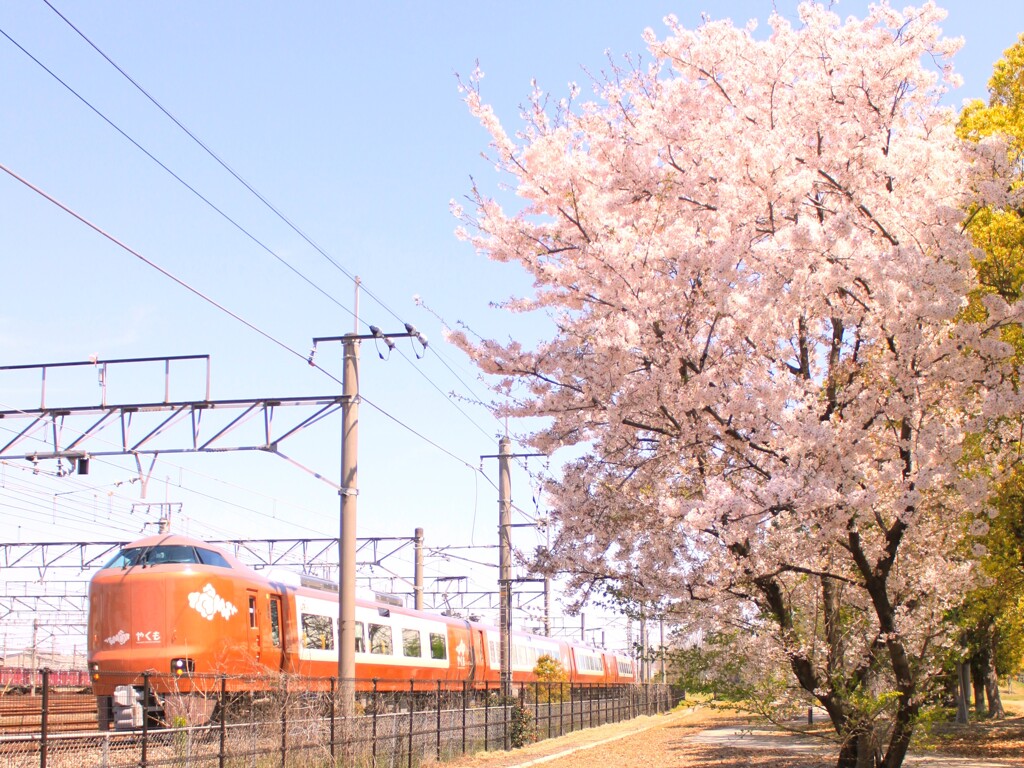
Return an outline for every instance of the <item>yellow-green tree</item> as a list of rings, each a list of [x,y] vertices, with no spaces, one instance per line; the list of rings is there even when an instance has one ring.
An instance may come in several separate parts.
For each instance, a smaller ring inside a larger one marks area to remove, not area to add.
[[[568,698],[569,693],[566,689],[565,683],[569,680],[565,669],[560,662],[549,655],[545,654],[539,657],[533,671],[537,678],[538,683],[537,700],[541,703],[558,703]]]
[[[988,531],[978,531],[978,541],[986,553],[978,565],[989,580],[968,596],[958,618],[965,630],[965,640],[971,652],[977,708],[981,710],[980,695],[983,689],[987,695],[990,716],[1003,716],[995,674],[1015,672],[1024,664],[1024,477],[1021,467],[999,467],[1007,476],[992,502],[998,514]],[[977,143],[991,138],[1003,140],[1009,176],[1002,181],[1018,191],[1024,188],[1024,34],[1017,43],[1004,52],[1004,58],[996,63],[989,85],[989,100],[968,102],[961,113],[958,129],[961,138]],[[1011,302],[1019,300],[1024,290],[1024,207],[995,208],[979,203],[968,212],[966,227],[979,251],[974,261],[982,287],[969,297],[968,314],[972,320],[984,317],[983,297],[993,293]],[[1004,328],[1003,338],[1014,346],[1018,370],[1024,362],[1024,334],[1020,326]]]

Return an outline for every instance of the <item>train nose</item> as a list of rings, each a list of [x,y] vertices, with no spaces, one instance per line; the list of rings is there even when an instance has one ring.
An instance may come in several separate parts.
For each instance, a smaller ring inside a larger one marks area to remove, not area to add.
[[[112,570],[98,574],[93,580],[90,590],[90,659],[99,664],[100,672],[110,668],[110,660],[116,658],[126,668],[120,671],[139,671],[153,667],[152,659],[157,658],[166,641],[166,583],[161,574],[134,568],[127,571]],[[158,666],[163,671],[164,663]]]

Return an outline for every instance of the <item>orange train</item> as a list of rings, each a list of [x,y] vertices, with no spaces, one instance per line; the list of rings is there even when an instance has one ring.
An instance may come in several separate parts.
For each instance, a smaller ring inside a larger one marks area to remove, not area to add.
[[[139,685],[139,674],[150,671],[154,688],[174,686],[164,694],[187,693],[210,675],[228,675],[230,690],[244,690],[271,672],[327,679],[337,674],[337,583],[282,570],[255,571],[226,552],[201,541],[173,534],[160,534],[128,544],[92,578],[89,597],[88,646],[89,669],[101,713],[112,713],[128,682]],[[355,632],[357,688],[376,679],[377,690],[409,690],[409,680],[498,684],[500,676],[499,633],[495,627],[367,600],[356,600]],[[529,633],[512,632],[511,665],[514,684],[535,681],[533,669],[542,654],[560,661],[571,683],[635,683],[634,663],[630,657]]]

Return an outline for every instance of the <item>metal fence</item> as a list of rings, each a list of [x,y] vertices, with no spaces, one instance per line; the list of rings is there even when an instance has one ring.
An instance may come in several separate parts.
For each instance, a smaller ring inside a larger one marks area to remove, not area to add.
[[[448,681],[356,680],[356,715],[341,718],[336,702],[336,681],[288,676],[244,678],[221,676],[189,679],[202,693],[168,694],[168,678],[145,674],[124,679],[127,687],[110,704],[135,726],[129,730],[114,730],[110,713],[97,712],[92,691],[55,688],[45,673],[38,697],[4,696],[0,702],[0,765],[16,768],[116,768],[169,766],[247,768],[352,766],[356,768],[412,768],[442,762],[476,751],[508,749],[581,729],[667,711],[678,702],[670,687],[656,684],[617,686],[596,684],[542,683],[517,685],[512,696],[502,697],[496,685]]]

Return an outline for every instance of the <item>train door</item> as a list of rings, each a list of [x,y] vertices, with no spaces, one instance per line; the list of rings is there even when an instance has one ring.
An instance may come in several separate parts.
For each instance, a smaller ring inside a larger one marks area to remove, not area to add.
[[[267,595],[265,622],[266,631],[262,633],[262,664],[270,670],[278,671],[283,668],[284,614],[282,608],[282,595],[272,593]]]
[[[255,664],[260,664],[262,655],[260,632],[258,604],[258,592],[253,589],[247,590],[248,606],[248,613],[247,644],[246,649],[248,658],[252,660]]]
[[[472,625],[467,621],[463,621],[464,626],[452,626],[450,634],[453,648],[448,651],[452,656],[453,679],[474,681],[477,676],[477,651],[473,638],[474,631]]]

